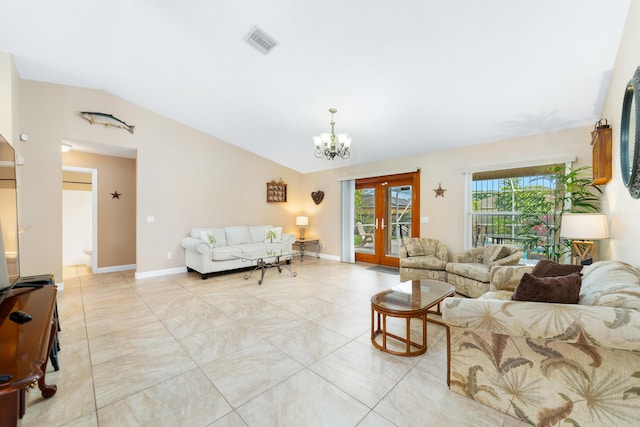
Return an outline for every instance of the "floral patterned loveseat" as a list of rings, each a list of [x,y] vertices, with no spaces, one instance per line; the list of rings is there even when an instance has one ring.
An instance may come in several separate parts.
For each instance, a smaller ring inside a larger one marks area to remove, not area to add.
[[[625,263],[614,261],[600,261],[582,269],[582,281],[577,304],[563,304],[506,300],[524,274],[531,271],[531,267],[518,266],[496,268],[491,277],[491,292],[478,299],[448,298],[443,301],[443,320],[449,327],[449,384],[451,390],[533,425],[614,426],[638,425],[640,418],[640,271]]]
[[[455,287],[457,293],[473,298],[477,298],[487,292],[490,288],[490,271],[497,266],[502,266],[517,265],[524,254],[523,249],[509,245],[491,244],[486,246],[469,249],[465,251],[454,254],[452,258],[452,262],[446,263],[446,281]]]

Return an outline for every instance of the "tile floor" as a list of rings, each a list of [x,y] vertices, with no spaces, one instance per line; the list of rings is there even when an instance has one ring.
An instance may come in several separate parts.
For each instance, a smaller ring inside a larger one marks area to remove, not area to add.
[[[60,372],[48,371],[47,382],[57,384],[58,392],[52,399],[43,399],[36,388],[28,392],[28,405],[22,426],[310,426],[520,426],[519,421],[449,391],[446,385],[446,339],[444,327],[428,324],[429,351],[423,356],[408,358],[389,355],[374,348],[370,342],[370,295],[398,284],[398,275],[371,271],[366,263],[353,265],[309,257],[304,262],[294,261],[295,278],[286,271],[269,270],[261,287],[255,276],[245,281],[244,272],[221,275],[203,281],[198,274],[179,274],[135,281],[133,272],[90,275],[81,267],[65,269],[64,288],[58,299],[61,327]]]

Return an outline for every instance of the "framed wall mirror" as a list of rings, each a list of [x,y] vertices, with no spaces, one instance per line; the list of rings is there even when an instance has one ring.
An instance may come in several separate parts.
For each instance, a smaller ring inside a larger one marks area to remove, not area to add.
[[[640,134],[638,131],[638,125],[640,122],[640,109],[639,105],[640,95],[640,67],[638,67],[634,75],[626,86],[623,100],[620,137],[620,160],[622,179],[631,196],[636,199],[640,198]]]

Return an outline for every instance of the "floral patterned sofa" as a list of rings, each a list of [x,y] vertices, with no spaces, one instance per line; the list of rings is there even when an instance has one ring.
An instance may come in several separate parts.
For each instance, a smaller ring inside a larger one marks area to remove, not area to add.
[[[583,268],[577,304],[516,301],[509,299],[515,288],[532,268],[523,266],[501,267],[492,270],[490,292],[478,299],[448,298],[443,301],[443,320],[449,327],[449,383],[451,390],[533,425],[614,426],[638,425],[640,418],[640,270],[619,261],[600,261]]]
[[[429,238],[409,237],[404,237],[399,253],[400,277],[401,282],[412,280],[431,279],[435,280],[446,281],[446,272],[445,270],[448,259],[448,251],[445,245],[438,240]]]
[[[489,278],[491,269],[496,266],[507,265],[517,265],[524,254],[523,250],[515,246],[490,244],[486,246],[470,249],[453,255],[452,262],[447,263],[446,268],[447,273],[446,281],[455,287],[457,293],[473,298],[477,298],[489,290],[490,286],[490,282]]]

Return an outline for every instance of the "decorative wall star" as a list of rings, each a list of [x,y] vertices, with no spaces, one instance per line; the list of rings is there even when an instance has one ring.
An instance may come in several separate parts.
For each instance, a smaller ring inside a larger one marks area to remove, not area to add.
[[[444,193],[446,190],[441,187],[441,183],[439,183],[439,187],[438,188],[433,190],[435,193],[435,197],[441,196],[443,197],[445,196]]]
[[[121,193],[118,193],[117,189],[115,192],[109,194],[113,195],[112,196],[112,199],[120,199]]]

